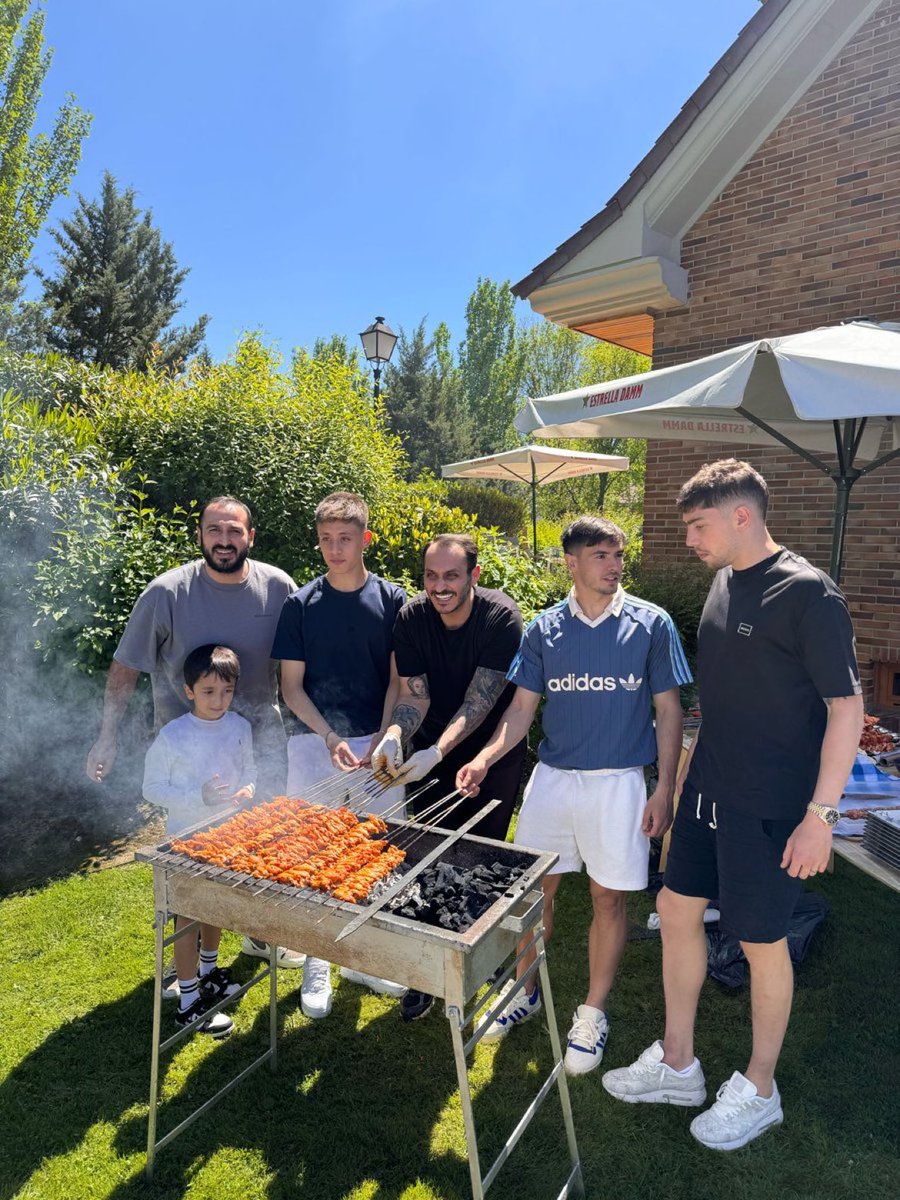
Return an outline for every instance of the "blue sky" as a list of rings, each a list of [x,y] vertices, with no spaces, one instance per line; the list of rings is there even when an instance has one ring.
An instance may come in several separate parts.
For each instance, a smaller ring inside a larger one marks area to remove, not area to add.
[[[47,0],[46,38],[56,55],[44,90],[47,110],[69,89],[95,118],[73,189],[96,196],[104,168],[135,189],[190,274],[183,290],[183,320],[209,312],[208,344],[215,357],[226,355],[243,329],[258,328],[285,351],[335,332],[355,335],[380,313],[396,328],[446,320],[457,339],[463,332],[465,303],[479,275],[517,281],[605,204],[758,7],[758,0],[629,0],[456,0],[242,0]],[[45,234],[35,248],[38,263],[52,266],[52,244]],[[52,220],[72,209],[72,198],[57,202]]]

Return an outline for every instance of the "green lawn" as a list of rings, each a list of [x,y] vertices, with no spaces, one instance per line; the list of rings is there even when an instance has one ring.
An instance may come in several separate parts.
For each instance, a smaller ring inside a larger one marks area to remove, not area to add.
[[[142,1198],[206,1200],[454,1200],[470,1194],[450,1041],[442,1008],[411,1027],[400,1022],[394,1002],[342,985],[328,1021],[311,1023],[300,1015],[297,973],[283,973],[278,1073],[262,1068],[159,1155],[154,1183],[143,1180],[149,1066],[152,952],[150,871],[132,866],[67,879],[4,900],[0,908],[0,1199]],[[690,1110],[619,1105],[600,1088],[599,1073],[573,1081],[571,1091],[588,1196],[632,1200],[748,1200],[766,1197],[900,1197],[898,1158],[898,897],[839,860],[836,875],[816,883],[834,908],[799,975],[794,1017],[778,1076],[787,1114],[783,1128],[742,1151],[717,1156],[689,1138]],[[475,1061],[476,1113],[486,1165],[525,1106],[549,1066],[549,1040],[535,1021],[496,1047],[480,1047]],[[198,1037],[177,1048],[165,1078],[161,1131],[171,1127],[264,1047],[267,1029],[266,987],[244,997],[235,1014],[238,1032],[222,1045]],[[610,1066],[628,1062],[662,1030],[658,940],[635,940],[628,945],[611,1008]],[[556,1196],[567,1164],[555,1097],[532,1127],[489,1194],[505,1200]],[[746,1063],[748,998],[708,983],[701,1002],[699,1052],[712,1087]],[[585,987],[584,937],[588,916],[584,880],[567,879],[561,887],[557,938],[550,951],[559,1019],[565,1024]],[[633,898],[632,917],[642,922],[653,902],[644,895]],[[237,939],[231,934],[222,942],[225,962],[237,951]],[[237,971],[246,976],[252,966],[238,958]]]

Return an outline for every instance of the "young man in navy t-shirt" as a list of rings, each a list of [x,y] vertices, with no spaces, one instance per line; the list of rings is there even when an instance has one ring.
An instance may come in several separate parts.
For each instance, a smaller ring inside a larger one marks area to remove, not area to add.
[[[599,1065],[608,1034],[607,998],[626,941],[626,893],[647,887],[649,835],[660,837],[670,825],[677,763],[681,747],[682,717],[678,687],[691,678],[675,626],[663,609],[628,594],[621,587],[625,534],[614,523],[598,517],[581,517],[564,530],[562,544],[573,587],[567,599],[530,623],[507,678],[518,687],[490,742],[457,775],[457,785],[468,794],[476,794],[489,768],[526,734],[545,696],[539,762],[526,788],[516,834],[518,843],[558,854],[560,860],[544,880],[546,938],[552,932],[554,899],[562,873],[587,870],[593,905],[589,942],[590,981],[585,1003],[578,1007],[568,1039],[564,1065],[569,1074],[584,1074]],[[529,995],[519,987],[483,1037],[496,1039],[540,1010],[540,995],[533,976]],[[652,796],[647,799],[643,768],[658,758],[660,779]],[[520,963],[520,978],[534,962],[534,952]]]
[[[398,684],[392,653],[392,631],[397,614],[407,599],[402,588],[367,571],[363,556],[372,536],[368,528],[368,507],[360,495],[339,491],[320,501],[315,514],[318,544],[328,570],[295,592],[284,603],[272,649],[272,657],[280,660],[282,697],[297,719],[297,729],[288,742],[288,794],[303,796],[308,789],[321,784],[339,769],[351,770],[366,762],[393,710]],[[325,1017],[331,1009],[330,966],[322,960],[307,958],[300,1001],[306,1016]],[[344,976],[391,994],[402,994],[402,987],[344,970]],[[397,806],[403,795],[394,788],[380,801],[373,801],[371,811]],[[315,798],[326,800],[319,785]],[[339,798],[342,787],[336,786],[333,799]]]
[[[605,1090],[624,1101],[702,1105],[706,1097],[705,1078],[693,1047],[694,1019],[708,964],[702,917],[709,900],[718,897],[721,927],[739,939],[751,973],[752,1053],[744,1073],[737,1071],[720,1087],[715,1103],[691,1122],[691,1134],[704,1145],[719,1150],[737,1149],[783,1121],[783,1112],[774,1074],[791,1010],[793,977],[786,936],[802,880],[827,868],[838,802],[854,762],[862,725],[863,707],[850,618],[843,595],[828,576],[773,540],[766,526],[768,487],[749,463],[729,459],[706,465],[682,488],[677,502],[687,529],[687,544],[715,574],[699,627],[697,673],[703,719],[673,828],[664,886],[659,895],[666,1008],[665,1033],[630,1066],[605,1073]]]

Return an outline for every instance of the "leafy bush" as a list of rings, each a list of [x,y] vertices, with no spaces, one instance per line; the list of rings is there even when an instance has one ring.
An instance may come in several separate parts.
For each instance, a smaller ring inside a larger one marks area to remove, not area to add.
[[[446,499],[449,505],[460,509],[485,527],[495,527],[509,538],[516,538],[523,532],[530,508],[522,496],[504,492],[497,488],[466,481],[454,481],[447,486]]]
[[[333,489],[361,492],[375,512],[388,511],[401,501],[404,454],[399,442],[386,431],[383,411],[367,399],[357,365],[334,356],[318,359],[298,353],[289,375],[279,372],[280,361],[255,336],[247,336],[229,362],[196,369],[180,379],[164,373],[106,375],[103,395],[96,394],[98,434],[115,458],[130,458],[146,480],[149,502],[166,513],[223,492],[237,495],[254,509],[258,554],[303,581],[320,570],[313,516],[316,503]]]
[[[681,562],[641,565],[635,570],[632,582],[632,590],[638,595],[662,607],[671,615],[682,638],[685,650],[692,667],[696,662],[697,631],[702,611],[711,582],[710,572],[699,563]]]
[[[197,556],[193,533],[197,511],[178,508],[170,515],[162,515],[146,505],[146,492],[131,491],[111,499],[81,496],[65,527],[58,531],[56,544],[36,568],[31,594],[36,614],[34,625],[36,646],[45,660],[60,666],[72,666],[91,674],[107,669],[130,612],[142,591],[156,576]]]
[[[93,369],[72,361],[56,353],[49,353],[42,356],[15,351],[0,345],[0,391],[10,391],[37,404],[41,412],[80,404],[94,375]]]

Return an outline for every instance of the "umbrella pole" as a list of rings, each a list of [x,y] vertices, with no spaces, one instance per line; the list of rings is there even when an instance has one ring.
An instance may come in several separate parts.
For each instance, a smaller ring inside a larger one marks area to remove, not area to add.
[[[833,536],[829,574],[836,585],[840,584],[845,536],[849,505],[849,498],[851,489],[855,480],[855,476],[840,475],[835,477],[836,490],[833,523]]]
[[[532,525],[533,547],[533,560],[536,562],[538,553],[537,548],[537,523],[536,504],[537,486],[536,469],[533,459],[531,464],[532,472],[531,490],[532,494]]]

